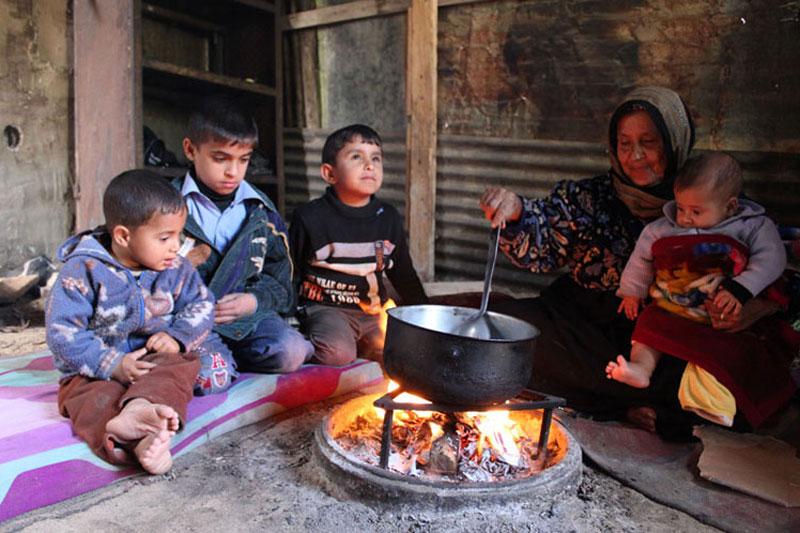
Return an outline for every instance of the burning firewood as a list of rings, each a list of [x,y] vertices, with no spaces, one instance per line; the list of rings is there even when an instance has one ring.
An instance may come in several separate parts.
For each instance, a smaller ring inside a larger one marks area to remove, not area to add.
[[[460,439],[454,430],[447,430],[439,437],[434,440],[431,444],[429,458],[429,470],[435,473],[455,476],[458,472],[460,445]]]
[[[448,413],[420,410],[416,411],[395,411],[391,432],[387,467],[393,471],[420,478],[440,476],[448,481],[494,482],[517,479],[540,471],[557,461],[563,453],[555,441],[551,441],[548,453],[542,454],[538,448],[537,425],[524,429],[504,411],[496,412],[470,412]],[[336,439],[342,447],[369,464],[377,464],[381,449],[381,436],[385,411],[376,408],[356,416],[348,427],[337,427]]]

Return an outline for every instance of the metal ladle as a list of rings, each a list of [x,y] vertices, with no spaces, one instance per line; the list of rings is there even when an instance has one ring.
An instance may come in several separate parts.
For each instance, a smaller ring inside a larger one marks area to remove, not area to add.
[[[489,253],[484,276],[484,283],[480,309],[476,314],[468,318],[455,329],[455,334],[461,336],[480,339],[486,339],[501,338],[499,329],[493,324],[491,315],[487,314],[488,303],[491,286],[499,245],[499,237],[501,229],[499,224],[497,229],[490,234],[489,249]]]

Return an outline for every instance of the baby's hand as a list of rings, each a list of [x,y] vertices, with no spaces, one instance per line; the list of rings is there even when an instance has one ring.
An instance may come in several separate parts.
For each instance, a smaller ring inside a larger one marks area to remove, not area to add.
[[[714,305],[720,310],[722,315],[728,316],[735,319],[741,313],[742,306],[738,299],[731,294],[728,290],[720,288],[714,298]]]
[[[181,351],[180,344],[172,337],[164,331],[160,331],[149,337],[145,346],[148,351],[154,353],[178,353]]]
[[[638,316],[638,312],[640,304],[640,299],[635,297],[629,296],[623,296],[620,304],[618,308],[618,312],[625,314],[628,319],[633,320]]]
[[[218,300],[215,306],[215,311],[214,324],[226,324],[232,322],[240,317],[252,314],[257,310],[258,303],[254,295],[247,293],[231,293],[224,296]]]
[[[147,348],[145,347],[125,354],[120,360],[112,372],[111,377],[119,382],[127,385],[135,382],[136,379],[147,373],[156,366],[154,363],[138,360],[147,353]]]

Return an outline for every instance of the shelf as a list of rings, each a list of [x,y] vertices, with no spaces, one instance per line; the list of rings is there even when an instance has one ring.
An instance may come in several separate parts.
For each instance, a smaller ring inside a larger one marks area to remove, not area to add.
[[[234,2],[239,4],[248,6],[266,12],[271,13],[275,13],[276,9],[275,5],[264,0],[233,0]]]
[[[142,5],[142,12],[145,16],[158,19],[178,24],[185,27],[201,30],[220,33],[224,33],[225,27],[221,25],[215,24],[204,19],[196,17],[155,5],[144,3]]]
[[[276,92],[275,88],[257,83],[235,78],[171,64],[166,62],[149,59],[143,59],[142,66],[145,70],[149,70],[153,72],[176,78],[181,78],[189,82],[198,82],[209,85],[233,89],[245,92],[275,97]]]

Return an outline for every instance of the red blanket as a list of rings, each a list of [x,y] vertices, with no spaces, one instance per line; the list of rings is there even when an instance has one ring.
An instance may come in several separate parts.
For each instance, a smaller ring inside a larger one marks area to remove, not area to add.
[[[660,291],[663,299],[658,298],[655,305],[647,306],[639,315],[632,338],[665,353],[694,363],[709,372],[732,393],[736,400],[737,408],[754,428],[758,427],[790,398],[796,388],[788,367],[800,347],[800,336],[784,321],[772,317],[762,320],[746,331],[734,333],[714,329],[698,321],[701,317],[681,313],[683,317],[669,312],[683,304],[690,308],[700,304],[710,294],[685,290],[689,285],[688,280],[712,274],[730,275],[742,270],[744,249],[738,242],[724,236],[705,235],[662,238],[653,245],[654,265],[665,288],[664,273],[668,278],[670,291]],[[675,294],[683,296],[685,300],[680,302]],[[671,300],[668,305],[664,305],[666,299]]]

